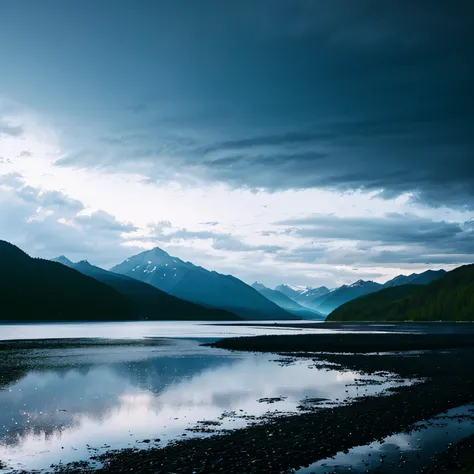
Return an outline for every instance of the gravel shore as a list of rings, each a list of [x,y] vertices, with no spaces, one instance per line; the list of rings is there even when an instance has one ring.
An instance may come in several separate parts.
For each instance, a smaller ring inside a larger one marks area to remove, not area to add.
[[[337,333],[323,334],[277,335],[246,337],[236,337],[223,339],[209,345],[213,347],[226,349],[267,352],[356,352],[360,353],[419,350],[435,350],[459,348],[474,348],[474,334],[411,334],[389,333],[351,333],[347,334]]]
[[[438,474],[441,472],[447,472],[453,474],[463,473],[468,474],[474,473],[474,435],[472,435],[451,446],[444,452],[439,454],[434,457],[432,466],[423,470],[423,474]]]

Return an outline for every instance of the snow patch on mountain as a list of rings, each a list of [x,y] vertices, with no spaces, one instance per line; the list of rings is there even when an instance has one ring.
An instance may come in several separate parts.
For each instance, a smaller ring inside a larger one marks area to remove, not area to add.
[[[211,307],[229,310],[247,319],[294,319],[294,316],[283,309],[240,280],[230,275],[224,275],[193,264],[172,256],[158,248],[143,252],[128,259],[111,269],[113,272],[132,277],[156,287],[161,290],[183,299]]]

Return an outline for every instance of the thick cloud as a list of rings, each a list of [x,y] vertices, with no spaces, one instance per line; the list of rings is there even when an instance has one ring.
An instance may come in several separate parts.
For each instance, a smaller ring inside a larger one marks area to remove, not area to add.
[[[272,254],[284,249],[282,247],[274,245],[254,245],[246,243],[237,237],[229,233],[218,232],[203,230],[192,231],[185,229],[171,230],[171,223],[166,221],[150,226],[151,234],[142,238],[145,240],[152,240],[159,243],[173,244],[173,242],[185,241],[192,242],[195,240],[212,240],[212,249],[219,250],[223,250],[231,252],[250,252],[257,251]]]
[[[23,133],[23,128],[20,126],[16,126],[6,121],[4,121],[0,119],[0,138],[3,136],[20,137]]]
[[[336,216],[318,215],[306,218],[290,219],[275,223],[282,226],[292,226],[286,229],[293,235],[313,242],[278,255],[278,259],[289,262],[320,263],[328,264],[393,266],[411,264],[457,264],[468,263],[474,260],[474,227],[471,221],[460,223],[437,221],[408,214],[404,215],[392,213],[379,218],[340,218]]]
[[[334,215],[318,215],[305,218],[289,219],[277,222],[276,225],[295,226],[294,232],[297,236],[318,239],[330,239],[383,242],[387,244],[402,244],[450,241],[463,233],[461,225],[457,223],[439,222],[409,214],[403,215],[396,213],[391,213],[383,217],[349,217],[341,218]],[[474,251],[474,241],[472,245]]]
[[[67,255],[74,260],[89,258],[95,263],[107,265],[115,263],[129,254],[130,250],[120,245],[126,242],[121,235],[134,231],[135,227],[129,224],[119,222],[112,216],[102,211],[98,211],[87,215],[79,213],[84,210],[83,204],[59,192],[53,191],[43,191],[24,184],[20,174],[0,175],[0,220],[1,238],[19,246],[34,257],[52,258],[61,254]]]
[[[74,218],[74,222],[86,230],[96,230],[101,232],[114,233],[128,233],[138,230],[135,226],[129,223],[118,222],[115,217],[103,211],[97,211],[89,215],[79,215]]]
[[[432,220],[440,206],[474,209],[474,109],[471,98],[474,73],[474,5],[473,1],[375,0],[243,0],[226,3],[218,0],[143,0],[138,8],[128,2],[30,2],[16,1],[0,15],[1,70],[0,87],[9,97],[40,113],[40,121],[18,120],[18,116],[30,117],[29,108],[17,113],[13,106],[2,111],[0,123],[0,165],[5,169],[41,177],[43,163],[49,172],[71,178],[74,173],[107,180],[97,169],[158,185],[156,191],[177,185],[184,194],[191,183],[205,190],[219,182],[234,188],[276,191],[315,188],[370,191],[386,201],[382,210],[379,198],[368,204],[360,200],[353,210],[332,201],[325,209],[320,201],[313,208],[340,216],[314,216],[308,221],[286,219],[275,226],[268,222],[314,211],[300,197],[279,203],[266,214],[235,212],[231,203],[222,215],[222,203],[186,203],[182,212],[173,200],[144,185],[143,203],[135,224],[123,223],[100,211],[90,214],[81,203],[61,193],[45,192],[22,184],[21,177],[10,174],[0,186],[2,195],[1,226],[33,253],[47,254],[47,244],[56,253],[114,256],[115,264],[129,235],[143,246],[155,241],[178,255],[203,251],[201,263],[212,268],[212,258],[234,266],[239,277],[260,272],[251,262],[259,259],[270,279],[278,269],[291,280],[311,278],[352,278],[390,268],[459,263],[473,259],[473,225],[467,212],[439,209],[440,218]],[[116,213],[128,187],[119,188],[117,200],[107,189],[83,194],[56,178],[56,187]],[[151,229],[151,242],[136,226],[146,223],[150,220],[170,219]],[[373,216],[394,209],[402,214],[371,218],[346,218],[374,210]],[[221,196],[238,196],[223,185]],[[29,33],[18,38],[17,24]],[[331,194],[311,190],[315,198]],[[261,207],[258,194],[253,211]],[[187,218],[192,212],[202,223]]]
[[[114,109],[113,126],[80,142],[74,153],[60,161],[64,165],[86,165],[142,172],[148,181],[187,180],[222,181],[236,187],[276,189],[323,187],[340,190],[354,189],[379,190],[381,196],[390,198],[409,191],[413,200],[432,206],[474,207],[474,111],[471,88],[474,77],[474,4],[470,0],[425,2],[420,0],[384,1],[363,0],[349,4],[345,1],[267,0],[232,2],[188,2],[183,0],[160,6],[162,14],[153,16],[155,5],[145,2],[142,12],[132,12],[140,30],[134,37],[134,45],[142,48],[143,56],[120,54],[120,66],[127,67],[127,91],[142,90],[142,102],[124,105],[122,113]],[[112,11],[106,45],[112,49],[120,31],[114,25],[125,12],[117,8]],[[108,97],[120,100],[118,85],[109,79]],[[118,67],[116,56],[110,55],[110,68]],[[85,67],[92,67],[92,59],[84,56]],[[94,23],[86,35],[94,37]],[[77,24],[70,26],[77,33],[82,31]],[[154,55],[148,48],[155,43]]]
[[[71,198],[63,193],[56,191],[44,191],[25,184],[20,173],[9,173],[4,175],[0,175],[0,186],[3,186],[12,191],[24,202],[36,206],[36,209],[45,209],[50,212],[55,211],[60,213],[62,217],[76,214],[84,209],[84,205],[79,201]]]

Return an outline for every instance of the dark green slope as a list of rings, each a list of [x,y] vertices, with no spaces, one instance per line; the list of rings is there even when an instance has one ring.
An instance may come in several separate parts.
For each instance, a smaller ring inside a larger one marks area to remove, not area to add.
[[[420,286],[416,285],[398,285],[400,286],[390,287],[371,294],[362,296],[346,303],[337,308],[327,317],[326,321],[382,321],[386,320],[386,316],[390,310],[390,306],[396,301],[411,295],[413,293],[420,290]]]
[[[134,318],[135,311],[131,302],[125,297],[106,285],[58,263],[39,259],[33,259],[17,247],[5,241],[0,241],[0,321],[60,321],[129,320]]]
[[[425,286],[405,285],[385,289],[380,291],[354,300],[339,307],[328,316],[327,321],[457,321],[474,321],[474,264],[460,267],[448,273]]]
[[[324,314],[328,314],[345,303],[361,296],[375,292],[381,289],[381,285],[375,282],[359,280],[351,285],[344,285],[333,291],[331,291],[324,295],[310,302],[311,308]],[[317,305],[315,308],[315,302]]]

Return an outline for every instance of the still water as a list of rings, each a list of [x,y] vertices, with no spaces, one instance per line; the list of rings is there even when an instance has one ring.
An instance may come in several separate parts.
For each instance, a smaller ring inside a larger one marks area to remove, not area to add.
[[[167,337],[171,338],[188,337],[210,338],[217,339],[224,337],[267,334],[294,333],[301,333],[301,331],[322,332],[318,329],[291,328],[285,329],[272,328],[273,321],[268,322],[269,327],[252,326],[252,322],[242,325],[227,325],[222,324],[216,325],[205,322],[171,321],[141,321],[137,322],[115,322],[81,323],[31,324],[10,324],[0,325],[0,341],[11,340],[38,339],[91,338],[136,339],[150,337]]]
[[[348,474],[361,474],[367,472],[383,472],[387,474],[421,472],[422,467],[430,463],[430,457],[462,439],[474,434],[474,405],[466,405],[448,411],[429,420],[416,424],[414,430],[408,433],[398,433],[385,438],[382,442],[374,442],[367,445],[354,447],[346,452],[340,452],[330,458],[319,461],[309,466],[296,471],[299,474],[325,474],[329,473]]]
[[[305,329],[254,328],[247,326],[216,326],[192,323],[129,323],[0,326],[0,339],[12,341],[4,343],[0,365],[0,459],[8,466],[3,472],[21,468],[50,470],[50,464],[87,459],[98,452],[135,446],[163,445],[170,440],[186,436],[208,436],[203,430],[219,430],[240,427],[264,415],[294,413],[309,399],[321,399],[320,404],[344,403],[361,394],[377,393],[404,382],[398,380],[378,378],[379,385],[351,386],[356,379],[365,380],[361,374],[339,370],[337,366],[323,367],[310,360],[283,358],[270,354],[239,353],[205,347],[200,343],[231,335],[300,332]],[[86,336],[100,339],[78,339]]]

